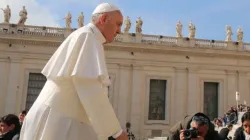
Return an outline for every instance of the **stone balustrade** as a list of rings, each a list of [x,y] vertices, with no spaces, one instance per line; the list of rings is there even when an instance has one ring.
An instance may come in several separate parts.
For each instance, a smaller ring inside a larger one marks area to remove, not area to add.
[[[39,36],[44,37],[67,37],[73,30],[74,29],[68,30],[70,29],[60,28],[51,27],[37,26],[32,26],[28,25],[22,26],[24,25],[8,24],[0,24],[0,34],[7,35],[15,36],[16,35],[39,37]]]
[[[246,51],[250,51],[250,43],[229,42],[225,41],[214,40],[196,39],[185,38],[185,37],[182,38],[166,36],[148,35],[143,34],[127,33],[123,33],[118,35],[117,36],[114,40],[114,42],[129,43],[135,43],[153,45],[164,45],[176,47],[190,47],[203,48],[220,49],[229,50]],[[16,36],[20,37],[20,35],[23,36],[41,37],[56,38],[60,39],[65,38],[73,31],[76,29],[57,28],[53,27],[35,26],[26,25],[6,24],[2,23],[1,25],[0,23],[0,37],[3,36],[11,37]]]

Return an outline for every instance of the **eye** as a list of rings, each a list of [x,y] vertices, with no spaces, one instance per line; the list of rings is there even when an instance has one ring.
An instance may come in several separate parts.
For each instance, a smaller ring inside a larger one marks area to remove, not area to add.
[[[121,22],[117,22],[117,26],[122,26],[122,23]]]

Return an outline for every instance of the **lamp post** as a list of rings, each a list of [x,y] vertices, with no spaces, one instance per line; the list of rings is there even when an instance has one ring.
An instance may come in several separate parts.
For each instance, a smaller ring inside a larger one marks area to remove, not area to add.
[[[128,137],[128,140],[135,140],[135,137],[133,133],[131,131],[130,133],[131,125],[128,121],[126,124],[127,133]]]
[[[236,93],[236,98],[237,108],[236,108],[238,111],[238,104],[240,100],[240,94],[237,90]]]

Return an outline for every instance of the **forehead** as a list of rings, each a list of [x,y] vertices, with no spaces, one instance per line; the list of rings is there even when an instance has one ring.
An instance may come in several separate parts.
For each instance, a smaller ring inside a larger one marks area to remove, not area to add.
[[[204,128],[208,126],[205,124],[201,124],[201,126],[198,122],[194,121],[195,122],[191,123],[191,127],[202,128]]]
[[[250,125],[250,120],[247,120],[243,122],[243,125]]]
[[[0,126],[5,126],[7,125],[3,122],[0,122]]]
[[[116,11],[115,14],[116,20],[119,21],[123,22],[123,16],[121,12],[120,11]]]

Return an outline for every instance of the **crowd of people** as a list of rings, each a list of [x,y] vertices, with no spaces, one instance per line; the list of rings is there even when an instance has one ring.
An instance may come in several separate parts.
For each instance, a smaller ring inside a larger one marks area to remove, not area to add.
[[[192,116],[189,116],[185,117],[183,121],[181,121],[177,124],[170,130],[171,134],[170,136],[170,140],[179,140],[184,139],[184,133],[185,128],[186,130],[191,128],[193,127],[198,129],[196,130],[201,132],[197,133],[206,140],[207,139],[222,140],[231,140],[229,139],[238,140],[250,140],[250,113],[249,106],[243,105],[239,105],[237,110],[236,107],[231,107],[227,113],[225,113],[224,117],[217,118],[212,121],[210,121],[208,117],[205,114],[201,113],[197,113]],[[1,116],[0,123],[0,140],[19,140],[20,131],[22,126],[22,123],[27,113],[27,111],[23,110],[19,115],[9,114],[2,117]],[[242,127],[239,127],[236,131],[234,135],[234,138],[230,137],[228,137],[229,132],[231,131],[233,127],[234,119],[230,120],[230,115],[235,114],[237,117],[237,111],[242,112],[245,112],[241,119]],[[220,128],[222,129],[217,129]]]
[[[27,113],[27,111],[23,110],[25,111],[20,112],[20,114],[18,116],[14,114],[9,114],[4,116],[0,118],[0,140],[19,140],[20,131],[22,126],[22,123]]]
[[[226,126],[228,124],[236,124],[238,120],[238,112],[250,112],[250,106],[248,106],[245,104],[240,104],[239,103],[238,108],[237,110],[236,106],[233,106],[225,113],[223,117],[219,117],[214,119],[213,122],[214,125],[218,128]]]
[[[197,114],[187,116],[176,124],[170,129],[170,134],[168,140],[250,140],[250,112],[245,112],[240,119],[240,120],[242,124],[241,126],[237,128],[233,136],[231,138],[229,134],[229,133],[233,128],[234,125],[230,123],[227,123],[226,127],[221,127],[223,128],[219,131],[216,130],[215,126],[218,124],[222,126],[221,120],[217,121],[216,120],[217,124],[216,123],[214,126],[213,121],[210,121],[208,116],[203,113],[195,113]]]

